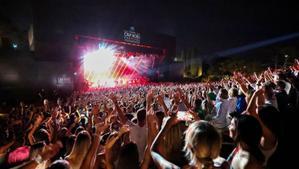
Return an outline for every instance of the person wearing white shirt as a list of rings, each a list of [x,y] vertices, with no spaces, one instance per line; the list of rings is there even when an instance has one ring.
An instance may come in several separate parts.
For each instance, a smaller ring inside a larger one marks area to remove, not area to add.
[[[215,107],[215,114],[210,122],[211,124],[219,130],[221,131],[226,128],[229,124],[227,122],[227,118],[226,118],[228,113],[229,107],[230,105],[228,100],[228,93],[226,89],[220,89],[219,93],[216,100]]]
[[[238,94],[238,90],[235,88],[231,88],[228,92],[229,98],[228,96],[229,106],[228,113],[231,113],[236,111],[237,98]]]
[[[227,100],[229,105],[228,106],[227,119],[227,124],[229,125],[231,123],[231,119],[232,119],[230,115],[230,113],[236,112],[237,104],[238,89],[234,88],[231,88],[228,92],[229,98],[228,96],[228,100]]]
[[[146,124],[146,111],[145,109],[141,109],[137,111],[137,124],[134,124],[129,121],[128,122],[130,126],[130,140],[136,143],[138,150],[139,156],[139,160],[142,161],[143,159],[146,146],[147,142],[147,138],[148,128]]]

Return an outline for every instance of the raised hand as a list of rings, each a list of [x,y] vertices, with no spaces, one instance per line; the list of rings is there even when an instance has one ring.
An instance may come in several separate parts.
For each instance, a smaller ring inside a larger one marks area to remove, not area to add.
[[[114,102],[112,103],[117,103],[117,97],[113,94],[112,94],[108,97]]]
[[[150,108],[153,101],[154,95],[153,96],[153,91],[152,90],[148,90],[148,92],[146,96],[146,109],[148,112]]]
[[[164,121],[162,125],[163,125],[161,128],[167,127],[165,128],[170,128],[179,122],[183,120],[179,118],[178,118],[176,114],[171,116],[165,117],[163,121]]]
[[[151,90],[149,90],[146,97],[147,101],[148,102],[152,102],[152,101],[154,97],[153,91]]]
[[[242,79],[242,75],[240,73],[236,72],[234,72],[234,74],[233,78],[236,82],[240,84],[243,83]]]
[[[130,130],[128,125],[124,125],[120,128],[119,133],[119,134],[123,134],[129,132]]]
[[[257,80],[256,84],[260,84],[264,78],[264,75],[262,73]]]
[[[256,80],[257,82],[259,78],[258,77],[256,72],[254,72],[254,76]]]
[[[102,133],[101,132],[105,131],[109,126],[109,123],[108,125],[105,121],[105,123],[97,123],[95,126],[96,130],[96,134],[98,135]]]
[[[258,88],[255,92],[257,96],[258,94],[258,96],[263,94],[264,93],[264,89],[265,88],[262,87]]]

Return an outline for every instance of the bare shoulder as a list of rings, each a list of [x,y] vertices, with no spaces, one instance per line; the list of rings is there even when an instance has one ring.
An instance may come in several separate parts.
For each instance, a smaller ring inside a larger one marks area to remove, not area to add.
[[[263,169],[262,164],[261,164],[256,160],[254,156],[250,155],[251,154],[245,151],[243,151],[239,154],[239,158],[235,159],[236,160],[235,163],[232,163],[232,167],[238,169],[238,168],[241,169]]]
[[[229,169],[230,168],[229,164],[225,159],[221,157],[217,157],[217,158],[213,160],[214,164],[214,169]]]

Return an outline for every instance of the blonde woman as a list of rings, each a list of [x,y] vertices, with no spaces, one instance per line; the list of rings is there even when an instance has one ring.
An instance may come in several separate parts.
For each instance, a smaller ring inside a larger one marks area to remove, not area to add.
[[[174,116],[166,120],[166,124],[162,128],[155,139],[152,146],[151,150],[151,154],[154,161],[156,165],[160,168],[165,168],[178,169],[182,168],[187,169],[197,169],[224,168],[228,168],[228,163],[224,163],[224,159],[218,157],[220,152],[221,146],[221,138],[216,129],[205,121],[198,121],[194,122],[187,128],[187,125],[183,126],[184,123],[188,125],[188,121],[183,121]],[[179,152],[186,153],[186,161],[181,159],[181,160],[174,158],[180,156]],[[173,141],[171,142],[176,145],[169,146],[168,141],[168,137],[173,134],[176,135],[175,138],[172,136]],[[185,144],[182,146],[181,151],[176,152],[172,150],[177,148],[185,139]],[[187,129],[184,135],[179,134],[178,130],[183,130],[183,128]],[[181,139],[178,135],[184,136]]]
[[[222,142],[221,140],[221,136],[213,126],[207,122],[200,120],[202,121],[197,121],[191,124],[186,131],[185,136],[185,145],[184,150],[189,161],[189,166],[184,168],[199,169],[204,169],[225,168],[229,168],[228,164],[223,158],[219,157]]]
[[[87,131],[83,130],[85,131],[81,131],[77,136],[71,152],[66,158],[66,159],[69,163],[72,169],[80,169],[81,166],[88,152],[91,145],[91,138],[90,134]]]

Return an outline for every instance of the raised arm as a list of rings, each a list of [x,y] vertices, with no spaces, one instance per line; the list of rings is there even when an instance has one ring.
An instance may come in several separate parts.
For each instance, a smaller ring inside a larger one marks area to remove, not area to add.
[[[127,120],[122,109],[119,107],[116,96],[115,95],[111,95],[110,98],[113,102],[116,110],[117,111],[120,118],[122,124],[126,124]]]
[[[168,117],[168,118],[165,124],[161,129],[159,133],[157,135],[152,144],[151,149],[151,155],[153,160],[158,168],[167,169],[179,169],[179,167],[165,159],[161,154],[159,151],[159,149],[158,145],[161,144],[162,141],[167,132],[171,127],[173,125],[177,123],[177,119],[176,116],[172,116],[174,117]]]
[[[249,103],[247,110],[248,113],[256,118],[259,122],[262,128],[263,138],[264,145],[266,141],[268,144],[272,144],[273,147],[276,143],[277,139],[274,133],[267,127],[266,126],[263,122],[258,115],[257,108],[257,106],[260,106],[264,104],[263,89],[261,88],[262,89],[258,89],[253,95]]]
[[[265,72],[265,76],[266,76],[268,81],[274,82],[273,75],[273,73],[271,69],[270,68],[269,66],[268,68]]]
[[[149,90],[146,96],[146,112],[149,112],[151,108],[153,102],[153,98],[154,98],[152,90]]]
[[[32,128],[28,134],[28,138],[30,145],[33,145],[35,143],[35,139],[34,136],[33,136],[35,132],[41,123],[42,121],[42,117],[40,116],[38,116],[35,121]]]
[[[192,108],[188,101],[187,97],[185,95],[180,88],[177,88],[178,92],[179,92],[179,96],[180,98],[187,108],[187,109],[191,109]]]
[[[243,94],[247,97],[250,96],[248,94],[248,90],[242,79],[242,77],[240,76],[243,76],[237,73],[234,73],[234,77],[233,77],[235,81],[240,87],[241,90]]]
[[[156,116],[154,113],[153,109],[151,108],[149,112],[147,112],[147,120],[148,128],[147,145],[145,150],[145,154],[143,159],[141,163],[141,169],[148,169],[151,161],[151,153],[150,149],[153,141],[158,132],[158,130]]]
[[[106,169],[113,169],[112,153],[112,149],[117,140],[119,140],[123,135],[124,134],[128,132],[129,132],[129,128],[127,126],[123,126],[120,130],[118,134],[116,134],[118,135],[113,137],[108,140],[105,146],[105,155],[106,165]]]
[[[257,90],[253,93],[253,94],[248,104],[246,111],[247,112],[251,115],[258,118],[256,110],[257,107],[257,100],[259,100],[259,103],[258,104],[260,105],[264,104],[262,102],[263,94],[262,96],[263,92],[263,89],[261,88]]]
[[[100,143],[100,136],[104,130],[105,131],[108,127],[110,125],[106,124],[102,125],[100,124],[96,124],[96,132],[97,133],[93,134],[93,139],[92,144],[89,151],[84,160],[80,168],[82,169],[91,168],[91,169],[94,168],[94,167],[96,160],[98,150]]]
[[[164,101],[164,100],[161,95],[158,95],[157,97],[157,101],[162,108],[165,116],[170,115],[168,113],[169,111]]]

